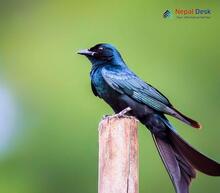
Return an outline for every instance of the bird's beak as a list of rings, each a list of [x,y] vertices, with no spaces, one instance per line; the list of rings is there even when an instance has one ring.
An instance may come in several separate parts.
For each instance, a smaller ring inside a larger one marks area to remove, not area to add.
[[[79,51],[78,50],[77,54],[88,56],[94,56],[95,52],[91,51],[87,50],[89,49],[84,49]]]

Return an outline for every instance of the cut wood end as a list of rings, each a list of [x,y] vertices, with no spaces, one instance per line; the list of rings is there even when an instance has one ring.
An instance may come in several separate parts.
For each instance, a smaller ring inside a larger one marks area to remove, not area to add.
[[[139,122],[140,121],[133,116],[131,116],[123,115],[122,117],[118,117],[113,115],[111,116],[107,116],[100,121],[99,125],[99,129],[103,128],[102,127],[102,125],[110,124],[114,123],[114,124],[116,123],[117,125],[117,122],[130,122],[130,124],[132,124],[137,125]]]
[[[140,121],[133,116],[130,116],[124,115],[120,117],[117,117],[113,115],[111,116],[107,116],[102,119],[100,123],[100,124],[105,121],[110,121],[114,120],[115,121],[127,120],[129,120],[127,119],[132,120],[138,123]]]

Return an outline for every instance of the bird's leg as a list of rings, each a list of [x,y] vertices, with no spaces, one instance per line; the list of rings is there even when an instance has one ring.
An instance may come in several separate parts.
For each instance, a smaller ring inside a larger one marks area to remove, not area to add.
[[[124,116],[125,116],[126,113],[132,110],[130,107],[128,107],[126,108],[120,112],[116,114],[109,116],[110,115],[105,115],[104,114],[103,119],[108,117],[111,118],[115,117],[116,118],[120,118]]]
[[[126,116],[125,115],[126,113],[132,110],[130,107],[128,107],[126,108],[117,114],[114,115],[120,117]]]

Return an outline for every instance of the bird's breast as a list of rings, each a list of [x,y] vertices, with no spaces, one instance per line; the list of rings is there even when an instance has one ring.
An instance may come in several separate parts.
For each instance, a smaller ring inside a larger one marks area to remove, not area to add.
[[[94,86],[97,92],[100,97],[106,100],[107,99],[111,98],[111,99],[115,97],[118,93],[111,88],[106,82],[103,77],[101,73],[101,69],[98,69],[92,73],[91,74],[91,79],[92,83]]]

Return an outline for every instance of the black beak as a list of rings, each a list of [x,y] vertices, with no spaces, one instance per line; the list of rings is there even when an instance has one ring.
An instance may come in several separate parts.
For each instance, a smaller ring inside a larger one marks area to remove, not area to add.
[[[94,56],[95,52],[91,51],[87,49],[85,49],[78,51],[77,54],[88,56]]]

